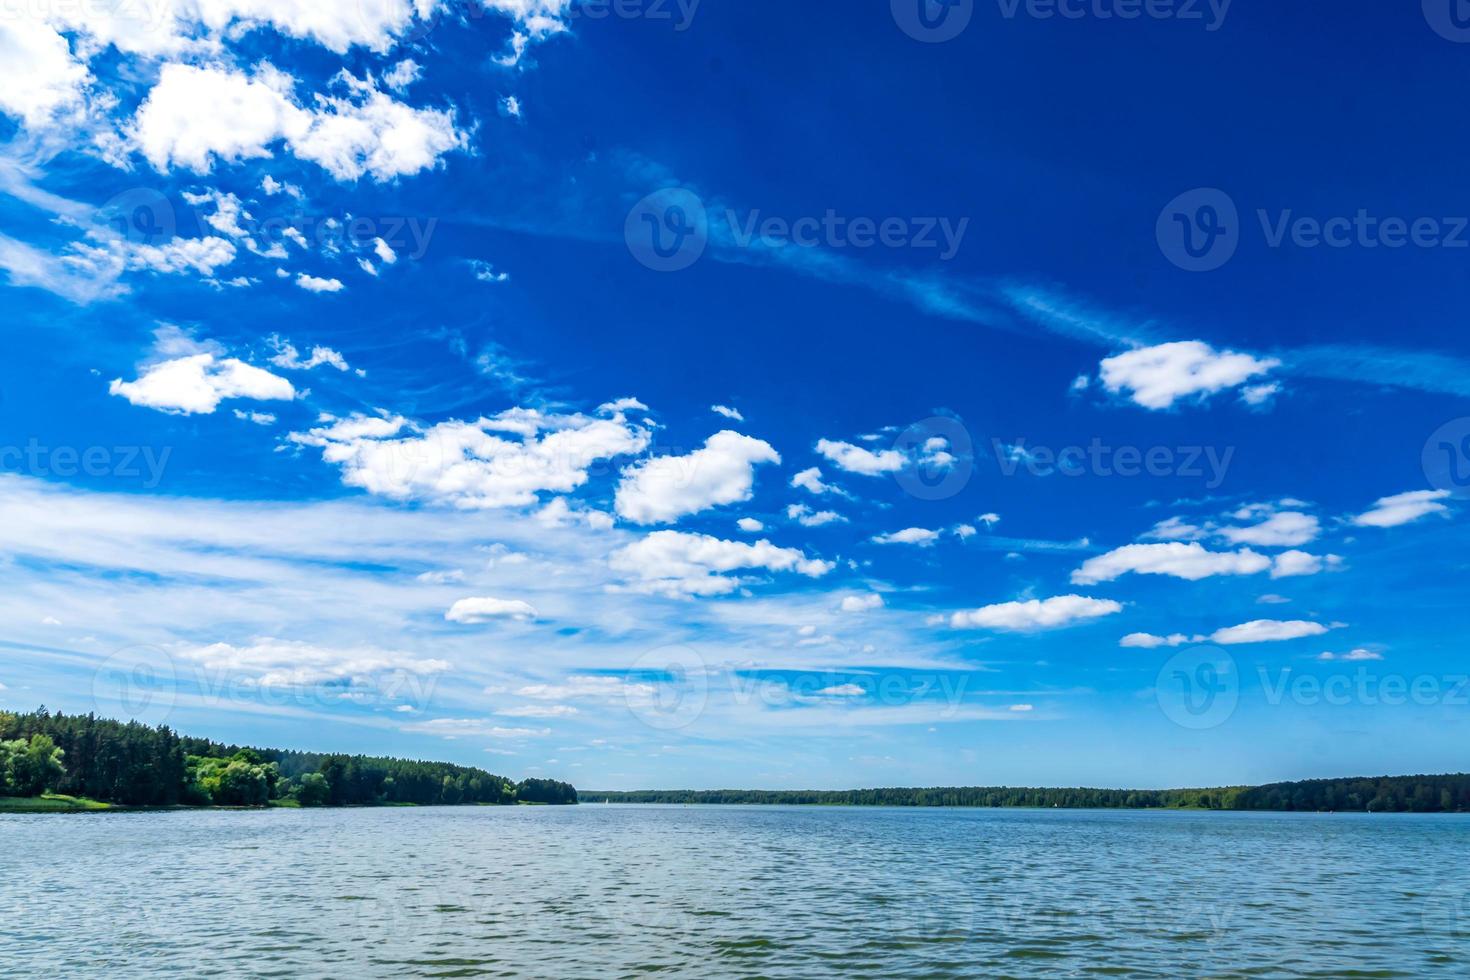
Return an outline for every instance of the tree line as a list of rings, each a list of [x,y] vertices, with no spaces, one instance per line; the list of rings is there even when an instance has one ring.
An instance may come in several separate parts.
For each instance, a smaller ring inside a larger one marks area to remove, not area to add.
[[[516,782],[480,769],[444,763],[344,754],[324,754],[230,745],[180,735],[167,726],[152,727],[139,723],[49,712],[44,708],[29,714],[0,713],[0,796],[35,796],[51,792],[128,806],[259,806],[287,802],[304,806],[513,804],[518,803],[575,804],[576,790],[566,783],[536,778]]]
[[[1265,811],[1470,812],[1470,774],[1456,774],[1314,780],[1271,784],[1262,786],[1161,790],[990,787],[884,788],[843,791],[757,790],[582,792],[583,802],[705,804],[947,807],[1026,807],[1047,808],[1256,810]]]

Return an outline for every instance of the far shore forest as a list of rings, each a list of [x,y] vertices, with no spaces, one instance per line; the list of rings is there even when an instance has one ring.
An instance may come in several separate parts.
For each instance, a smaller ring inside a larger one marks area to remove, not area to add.
[[[49,794],[123,807],[459,805],[574,804],[577,791],[568,783],[541,779],[512,780],[483,770],[442,763],[356,755],[316,753],[235,746],[179,735],[168,727],[49,712],[44,708],[29,714],[0,713],[0,798],[38,799]]]
[[[544,779],[513,780],[482,770],[448,763],[235,746],[179,735],[168,727],[49,712],[44,708],[28,714],[0,713],[0,810],[65,810],[116,807],[327,807],[332,806],[576,804],[580,793],[568,783]],[[991,787],[889,788],[836,791],[747,790],[583,791],[581,803],[712,805],[768,805],[1120,809],[1185,809],[1239,811],[1470,813],[1470,774],[1325,779],[1220,788],[1156,790]]]

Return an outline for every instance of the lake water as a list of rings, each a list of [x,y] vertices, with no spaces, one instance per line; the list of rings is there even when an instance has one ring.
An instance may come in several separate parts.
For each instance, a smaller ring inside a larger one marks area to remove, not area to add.
[[[501,976],[592,977],[632,975],[814,977],[1325,977],[1470,976],[1470,818],[1451,816],[1284,815],[1160,812],[617,806],[462,808],[0,816],[0,973],[6,976],[441,977]]]

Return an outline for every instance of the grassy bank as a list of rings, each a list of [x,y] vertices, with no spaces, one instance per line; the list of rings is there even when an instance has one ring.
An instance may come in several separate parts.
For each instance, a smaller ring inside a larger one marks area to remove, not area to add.
[[[76,797],[57,794],[47,794],[40,797],[0,797],[0,813],[42,813],[65,812],[86,812],[113,809],[110,804],[83,797]]]

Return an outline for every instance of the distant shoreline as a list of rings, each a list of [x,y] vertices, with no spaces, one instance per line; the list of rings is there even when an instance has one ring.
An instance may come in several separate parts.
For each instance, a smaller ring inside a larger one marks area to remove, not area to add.
[[[998,787],[883,788],[830,791],[802,790],[708,790],[578,791],[582,804],[787,805],[807,806],[1012,808],[1053,809],[1197,810],[1205,811],[1470,813],[1470,773],[1309,780],[1250,786],[1157,790],[1077,788]]]

